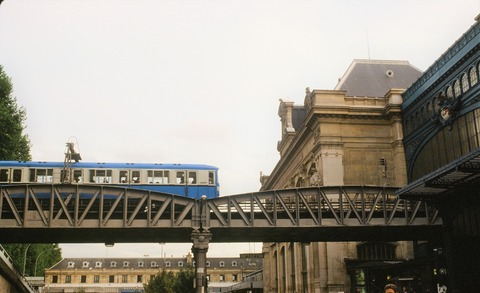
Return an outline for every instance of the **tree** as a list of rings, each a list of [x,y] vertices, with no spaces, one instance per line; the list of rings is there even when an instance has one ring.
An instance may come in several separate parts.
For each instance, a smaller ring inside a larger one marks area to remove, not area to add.
[[[193,285],[195,274],[193,268],[189,267],[176,273],[169,271],[163,270],[152,279],[151,279],[149,283],[144,285],[145,293],[175,293],[179,292],[186,293],[193,293],[194,291]]]
[[[176,275],[176,280],[174,288],[174,292],[194,293],[195,292],[193,287],[195,276],[195,272],[193,268],[194,267],[188,267],[187,269],[183,269],[179,271]]]
[[[3,246],[13,261],[18,270],[23,273],[23,269],[25,268],[25,275],[32,276],[43,276],[45,268],[49,268],[61,260],[61,250],[58,246],[58,244],[3,244]]]
[[[174,281],[175,276],[173,272],[164,270],[163,270],[155,276],[148,284],[144,285],[145,293],[174,293],[173,289]]]
[[[30,141],[27,135],[22,132],[25,130],[24,123],[26,119],[26,111],[23,107],[19,107],[17,104],[16,98],[12,96],[13,86],[10,78],[6,73],[0,64],[0,160],[19,160],[26,161],[31,160],[30,147]]]
[[[0,160],[19,160],[26,161],[31,160],[30,143],[28,136],[23,134],[26,117],[26,110],[22,107],[18,107],[16,99],[12,96],[13,86],[10,78],[6,73],[0,64]],[[30,276],[39,275],[43,275],[44,268],[49,267],[61,260],[61,252],[57,244],[4,244],[3,246],[12,259],[17,268],[23,273],[25,267],[25,274]]]

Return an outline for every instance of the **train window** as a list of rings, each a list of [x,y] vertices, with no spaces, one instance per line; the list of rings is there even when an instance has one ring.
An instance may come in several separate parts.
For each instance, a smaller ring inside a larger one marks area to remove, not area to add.
[[[30,169],[30,182],[45,183],[49,183],[53,182],[53,169]]]
[[[120,171],[119,174],[119,182],[122,183],[128,183],[129,179],[128,178],[128,171]]]
[[[22,180],[22,170],[20,169],[14,169],[13,172],[13,176],[12,181],[15,182],[21,182]]]
[[[74,182],[81,183],[83,182],[83,170],[73,170],[73,178]]]
[[[140,171],[133,171],[131,172],[132,176],[131,174],[132,178],[132,182],[135,183],[140,183]]]
[[[147,173],[147,182],[150,184],[168,184],[169,182],[169,171],[153,170],[149,170]]]
[[[184,184],[185,182],[185,172],[183,171],[177,171],[176,174],[176,184]]]
[[[91,183],[112,183],[112,170],[103,170],[90,169],[90,176],[89,178]]]
[[[188,174],[188,184],[197,184],[197,173],[192,171],[189,171]]]
[[[0,182],[8,182],[8,169],[0,169]]]
[[[208,173],[209,179],[208,178],[209,182],[207,183],[214,185],[215,183],[215,173],[213,171],[209,171],[209,175]]]
[[[140,171],[136,170],[135,171],[125,170],[121,170],[119,173],[119,183],[140,183]]]

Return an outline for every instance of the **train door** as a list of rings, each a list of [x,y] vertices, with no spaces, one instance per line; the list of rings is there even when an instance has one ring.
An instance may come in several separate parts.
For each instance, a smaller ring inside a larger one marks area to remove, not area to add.
[[[1,168],[0,171],[0,183],[7,183],[9,184],[14,183],[18,183],[22,182],[22,169],[18,168]]]
[[[120,170],[119,173],[119,183],[126,184],[136,184],[141,183],[140,170]]]
[[[188,171],[187,174],[187,184],[188,196],[191,197],[196,198],[200,198],[198,183],[198,175],[196,171]]]
[[[62,169],[60,173],[60,178],[61,178],[60,182],[65,183],[82,183],[84,182],[83,169],[76,169],[66,170]],[[54,178],[56,178],[55,175],[55,169],[54,172]],[[54,179],[54,183],[58,181]]]
[[[174,193],[177,194],[185,196],[189,196],[189,192],[188,192],[186,176],[185,175],[186,171],[176,171],[176,175],[175,182],[177,186],[177,188],[175,188]]]

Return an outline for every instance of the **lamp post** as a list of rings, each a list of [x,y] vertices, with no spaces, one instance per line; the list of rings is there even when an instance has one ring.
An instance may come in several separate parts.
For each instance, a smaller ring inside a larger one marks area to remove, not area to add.
[[[24,254],[24,258],[23,269],[22,274],[25,275],[26,260],[27,252],[31,244],[28,244],[25,250]]]
[[[37,262],[39,258],[44,252],[52,250],[59,250],[59,248],[58,247],[54,247],[46,250],[43,250],[43,251],[39,253],[36,259],[34,269],[34,277],[36,277],[37,263]]]

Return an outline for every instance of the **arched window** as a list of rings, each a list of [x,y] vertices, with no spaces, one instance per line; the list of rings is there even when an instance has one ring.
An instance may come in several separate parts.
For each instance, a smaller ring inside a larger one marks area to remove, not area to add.
[[[478,80],[477,73],[475,67],[471,67],[469,70],[470,85],[473,86],[476,84],[477,84]]]
[[[462,92],[464,93],[468,91],[470,87],[469,85],[468,78],[466,73],[464,73],[461,78],[462,88]]]
[[[426,113],[427,117],[429,117],[433,116],[432,108],[431,106],[431,102],[427,102],[426,107]]]
[[[457,79],[456,79],[453,84],[453,87],[455,98],[458,98],[462,93],[460,85],[460,81]]]
[[[232,267],[237,267],[237,263],[238,265],[237,261],[232,261],[232,265],[231,263]]]
[[[453,96],[453,91],[451,86],[448,86],[446,89],[446,98],[449,100],[453,99],[454,95]]]

